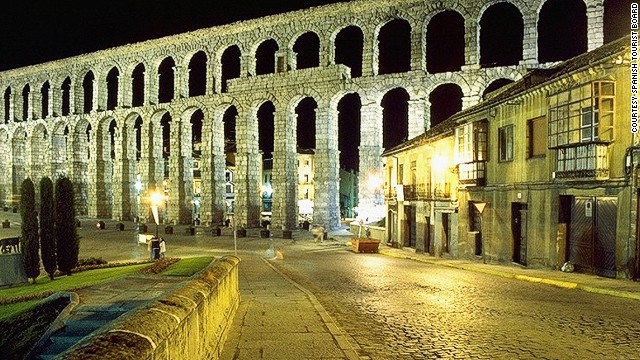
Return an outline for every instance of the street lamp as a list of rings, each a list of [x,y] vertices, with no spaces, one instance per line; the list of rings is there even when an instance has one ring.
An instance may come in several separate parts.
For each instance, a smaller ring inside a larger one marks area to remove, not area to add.
[[[158,238],[158,231],[159,221],[158,206],[162,203],[163,199],[163,198],[162,194],[157,191],[150,193],[150,197],[151,207],[152,211],[156,225],[156,228],[155,237]]]

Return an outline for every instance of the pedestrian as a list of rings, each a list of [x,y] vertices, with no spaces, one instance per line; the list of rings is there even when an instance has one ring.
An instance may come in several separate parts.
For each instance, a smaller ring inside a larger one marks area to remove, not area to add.
[[[150,243],[151,253],[151,258],[154,260],[158,260],[160,257],[160,241],[157,237],[153,237],[155,238],[152,238]]]
[[[165,257],[166,248],[166,244],[164,238],[160,238],[159,246],[160,252],[160,258],[164,259]]]

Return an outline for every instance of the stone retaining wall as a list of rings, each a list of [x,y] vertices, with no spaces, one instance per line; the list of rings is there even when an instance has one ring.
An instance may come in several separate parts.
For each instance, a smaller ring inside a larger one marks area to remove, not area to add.
[[[102,359],[218,359],[235,313],[239,304],[238,270],[239,258],[232,256],[226,256],[214,263],[173,292],[108,324],[100,333],[93,335],[61,355],[59,359],[75,360]]]
[[[22,253],[13,253],[11,254],[6,254],[0,255],[0,286],[11,285],[20,283],[24,283],[28,281],[24,268],[22,261]]]

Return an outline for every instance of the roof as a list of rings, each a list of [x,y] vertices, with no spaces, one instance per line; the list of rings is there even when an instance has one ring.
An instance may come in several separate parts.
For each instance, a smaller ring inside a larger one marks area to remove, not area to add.
[[[435,141],[448,133],[452,133],[460,119],[468,115],[494,106],[507,101],[526,92],[569,74],[600,62],[612,56],[628,51],[630,44],[630,34],[591,51],[557,64],[547,69],[532,69],[521,79],[494,92],[486,100],[453,115],[417,137],[384,151],[381,156],[388,156],[421,145]]]

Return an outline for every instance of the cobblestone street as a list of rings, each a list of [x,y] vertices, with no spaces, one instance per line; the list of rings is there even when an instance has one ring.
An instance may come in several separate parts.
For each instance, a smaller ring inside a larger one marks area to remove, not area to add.
[[[315,294],[323,305],[359,346],[358,352],[362,359],[488,358],[499,359],[640,359],[640,308],[636,301],[500,278],[482,274],[371,254],[356,254],[342,248],[328,249],[321,251],[299,252],[290,254],[285,261],[276,263],[277,267]]]

